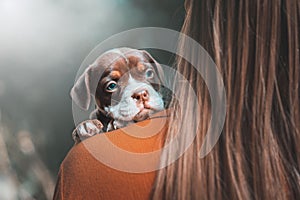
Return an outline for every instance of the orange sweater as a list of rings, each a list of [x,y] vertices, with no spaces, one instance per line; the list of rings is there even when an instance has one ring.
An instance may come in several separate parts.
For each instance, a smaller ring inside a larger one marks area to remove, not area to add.
[[[164,111],[153,116],[152,119],[143,121],[124,128],[92,137],[74,146],[70,151],[62,163],[60,169],[54,195],[54,199],[69,199],[73,200],[78,199],[134,199],[148,199],[150,194],[155,177],[155,170],[158,165],[160,152],[158,150],[162,147],[164,134],[166,131],[166,125],[167,119]]]

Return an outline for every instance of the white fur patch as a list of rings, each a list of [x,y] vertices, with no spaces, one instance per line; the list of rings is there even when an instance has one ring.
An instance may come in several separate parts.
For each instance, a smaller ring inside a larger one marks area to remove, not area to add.
[[[147,101],[147,105],[150,106],[151,112],[150,110],[150,114],[154,113],[155,111],[159,111],[164,109],[164,104],[161,95],[157,92],[156,92],[152,86],[146,83],[141,82],[137,81],[130,76],[129,77],[128,84],[124,89],[124,90],[123,94],[119,103],[113,106],[106,107],[105,110],[110,113],[115,120],[117,120],[116,124],[120,124],[121,123],[117,121],[124,121],[128,122],[132,120],[140,111],[144,109],[144,105],[143,102],[139,103],[136,99],[132,98],[133,94],[143,90],[147,90],[149,95],[149,100]]]

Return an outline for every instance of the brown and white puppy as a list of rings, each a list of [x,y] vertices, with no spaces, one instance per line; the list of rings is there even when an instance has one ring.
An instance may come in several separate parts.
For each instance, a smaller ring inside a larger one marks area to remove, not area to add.
[[[96,109],[90,116],[91,119],[79,124],[72,134],[74,139],[77,143],[81,140],[99,133],[121,128],[129,124],[146,119],[156,112],[164,109],[164,101],[159,91],[164,79],[163,70],[156,60],[146,51],[128,48],[118,48],[106,52],[96,59],[94,63],[88,67],[82,75],[77,81],[71,91],[71,96],[74,102],[84,110],[88,109],[91,99],[91,95],[95,95]]]

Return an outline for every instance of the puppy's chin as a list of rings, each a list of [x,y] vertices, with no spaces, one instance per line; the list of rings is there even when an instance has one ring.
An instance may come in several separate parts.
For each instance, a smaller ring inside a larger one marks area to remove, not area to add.
[[[154,112],[154,111],[150,109],[145,108],[143,109],[134,116],[132,120],[135,122],[143,121],[144,120],[150,117]]]
[[[120,100],[119,99],[118,103],[104,108],[104,109],[115,121],[121,123],[116,123],[118,128],[122,122],[124,124],[132,122],[136,122],[144,120],[154,113],[164,109],[164,103],[161,96],[152,86],[145,83],[139,82],[135,82],[127,85],[124,90]],[[143,91],[146,90],[148,96],[144,97],[137,98],[133,95],[139,91]]]

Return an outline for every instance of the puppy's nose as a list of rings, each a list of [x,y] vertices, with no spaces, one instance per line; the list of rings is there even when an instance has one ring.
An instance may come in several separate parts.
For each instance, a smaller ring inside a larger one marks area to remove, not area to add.
[[[140,100],[145,101],[149,100],[149,94],[147,90],[143,90],[138,92],[137,92],[132,95],[132,98],[138,100],[138,101]]]

